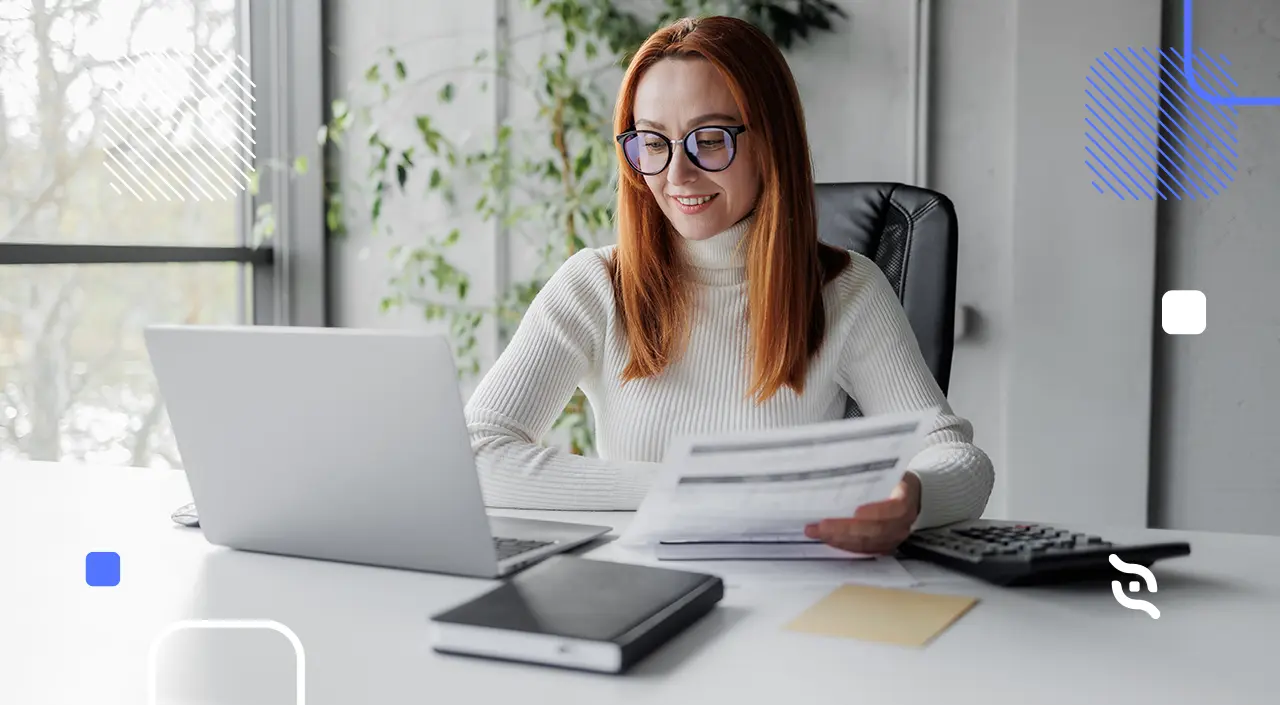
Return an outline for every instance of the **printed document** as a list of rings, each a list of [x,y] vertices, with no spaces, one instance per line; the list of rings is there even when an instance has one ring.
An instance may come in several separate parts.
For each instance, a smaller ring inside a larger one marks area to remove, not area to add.
[[[933,408],[924,411],[880,415],[787,428],[677,439],[669,449],[660,472],[622,541],[653,546],[659,559],[850,558],[852,554],[820,544],[804,536],[804,525],[829,518],[851,517],[859,505],[886,499],[901,479],[911,458],[919,451],[939,409]]]

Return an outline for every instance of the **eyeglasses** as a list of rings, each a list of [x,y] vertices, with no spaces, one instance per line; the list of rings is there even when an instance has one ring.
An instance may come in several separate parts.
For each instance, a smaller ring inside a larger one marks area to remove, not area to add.
[[[616,136],[629,165],[640,174],[650,176],[660,174],[669,164],[673,156],[672,144],[681,143],[685,153],[693,164],[704,171],[717,172],[727,169],[732,163],[736,154],[736,137],[747,130],[745,125],[733,126],[709,126],[696,128],[679,140],[670,139],[660,133],[646,130],[630,130]]]

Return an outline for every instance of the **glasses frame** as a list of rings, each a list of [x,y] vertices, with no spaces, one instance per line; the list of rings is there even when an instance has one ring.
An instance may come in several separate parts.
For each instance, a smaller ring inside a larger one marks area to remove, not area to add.
[[[674,144],[679,143],[690,163],[701,170],[712,173],[724,171],[734,163],[738,152],[737,145],[737,137],[748,130],[744,123],[739,125],[703,125],[692,129],[681,138],[672,139],[661,133],[651,130],[631,129],[615,136],[625,162],[637,173],[647,176],[656,176],[668,168],[675,153]],[[717,129],[725,131],[730,136],[732,154],[727,164],[719,169],[711,169],[704,167],[688,145],[687,140],[696,133],[708,129]],[[661,168],[650,173],[638,169],[627,157],[624,142],[629,137],[643,135],[653,135],[667,144],[667,156]]]

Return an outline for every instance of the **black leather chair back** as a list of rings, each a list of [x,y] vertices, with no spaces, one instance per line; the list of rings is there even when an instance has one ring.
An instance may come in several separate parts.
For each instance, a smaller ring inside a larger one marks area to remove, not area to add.
[[[937,192],[898,183],[841,183],[817,185],[817,198],[819,237],[825,243],[863,254],[877,263],[898,294],[930,370],[944,393],[948,390],[954,340],[958,224],[954,206],[948,198]]]

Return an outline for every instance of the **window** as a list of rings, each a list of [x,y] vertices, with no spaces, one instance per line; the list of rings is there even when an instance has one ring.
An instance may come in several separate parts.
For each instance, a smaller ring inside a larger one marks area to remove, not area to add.
[[[324,325],[322,204],[318,177],[293,178],[263,166],[306,154],[323,119],[319,71],[320,24],[317,3],[301,0],[264,3],[244,0],[0,0],[0,461],[16,459],[182,467],[142,339],[148,323]],[[252,216],[266,202],[274,204],[275,232],[266,239]],[[291,71],[305,61],[310,71]]]

